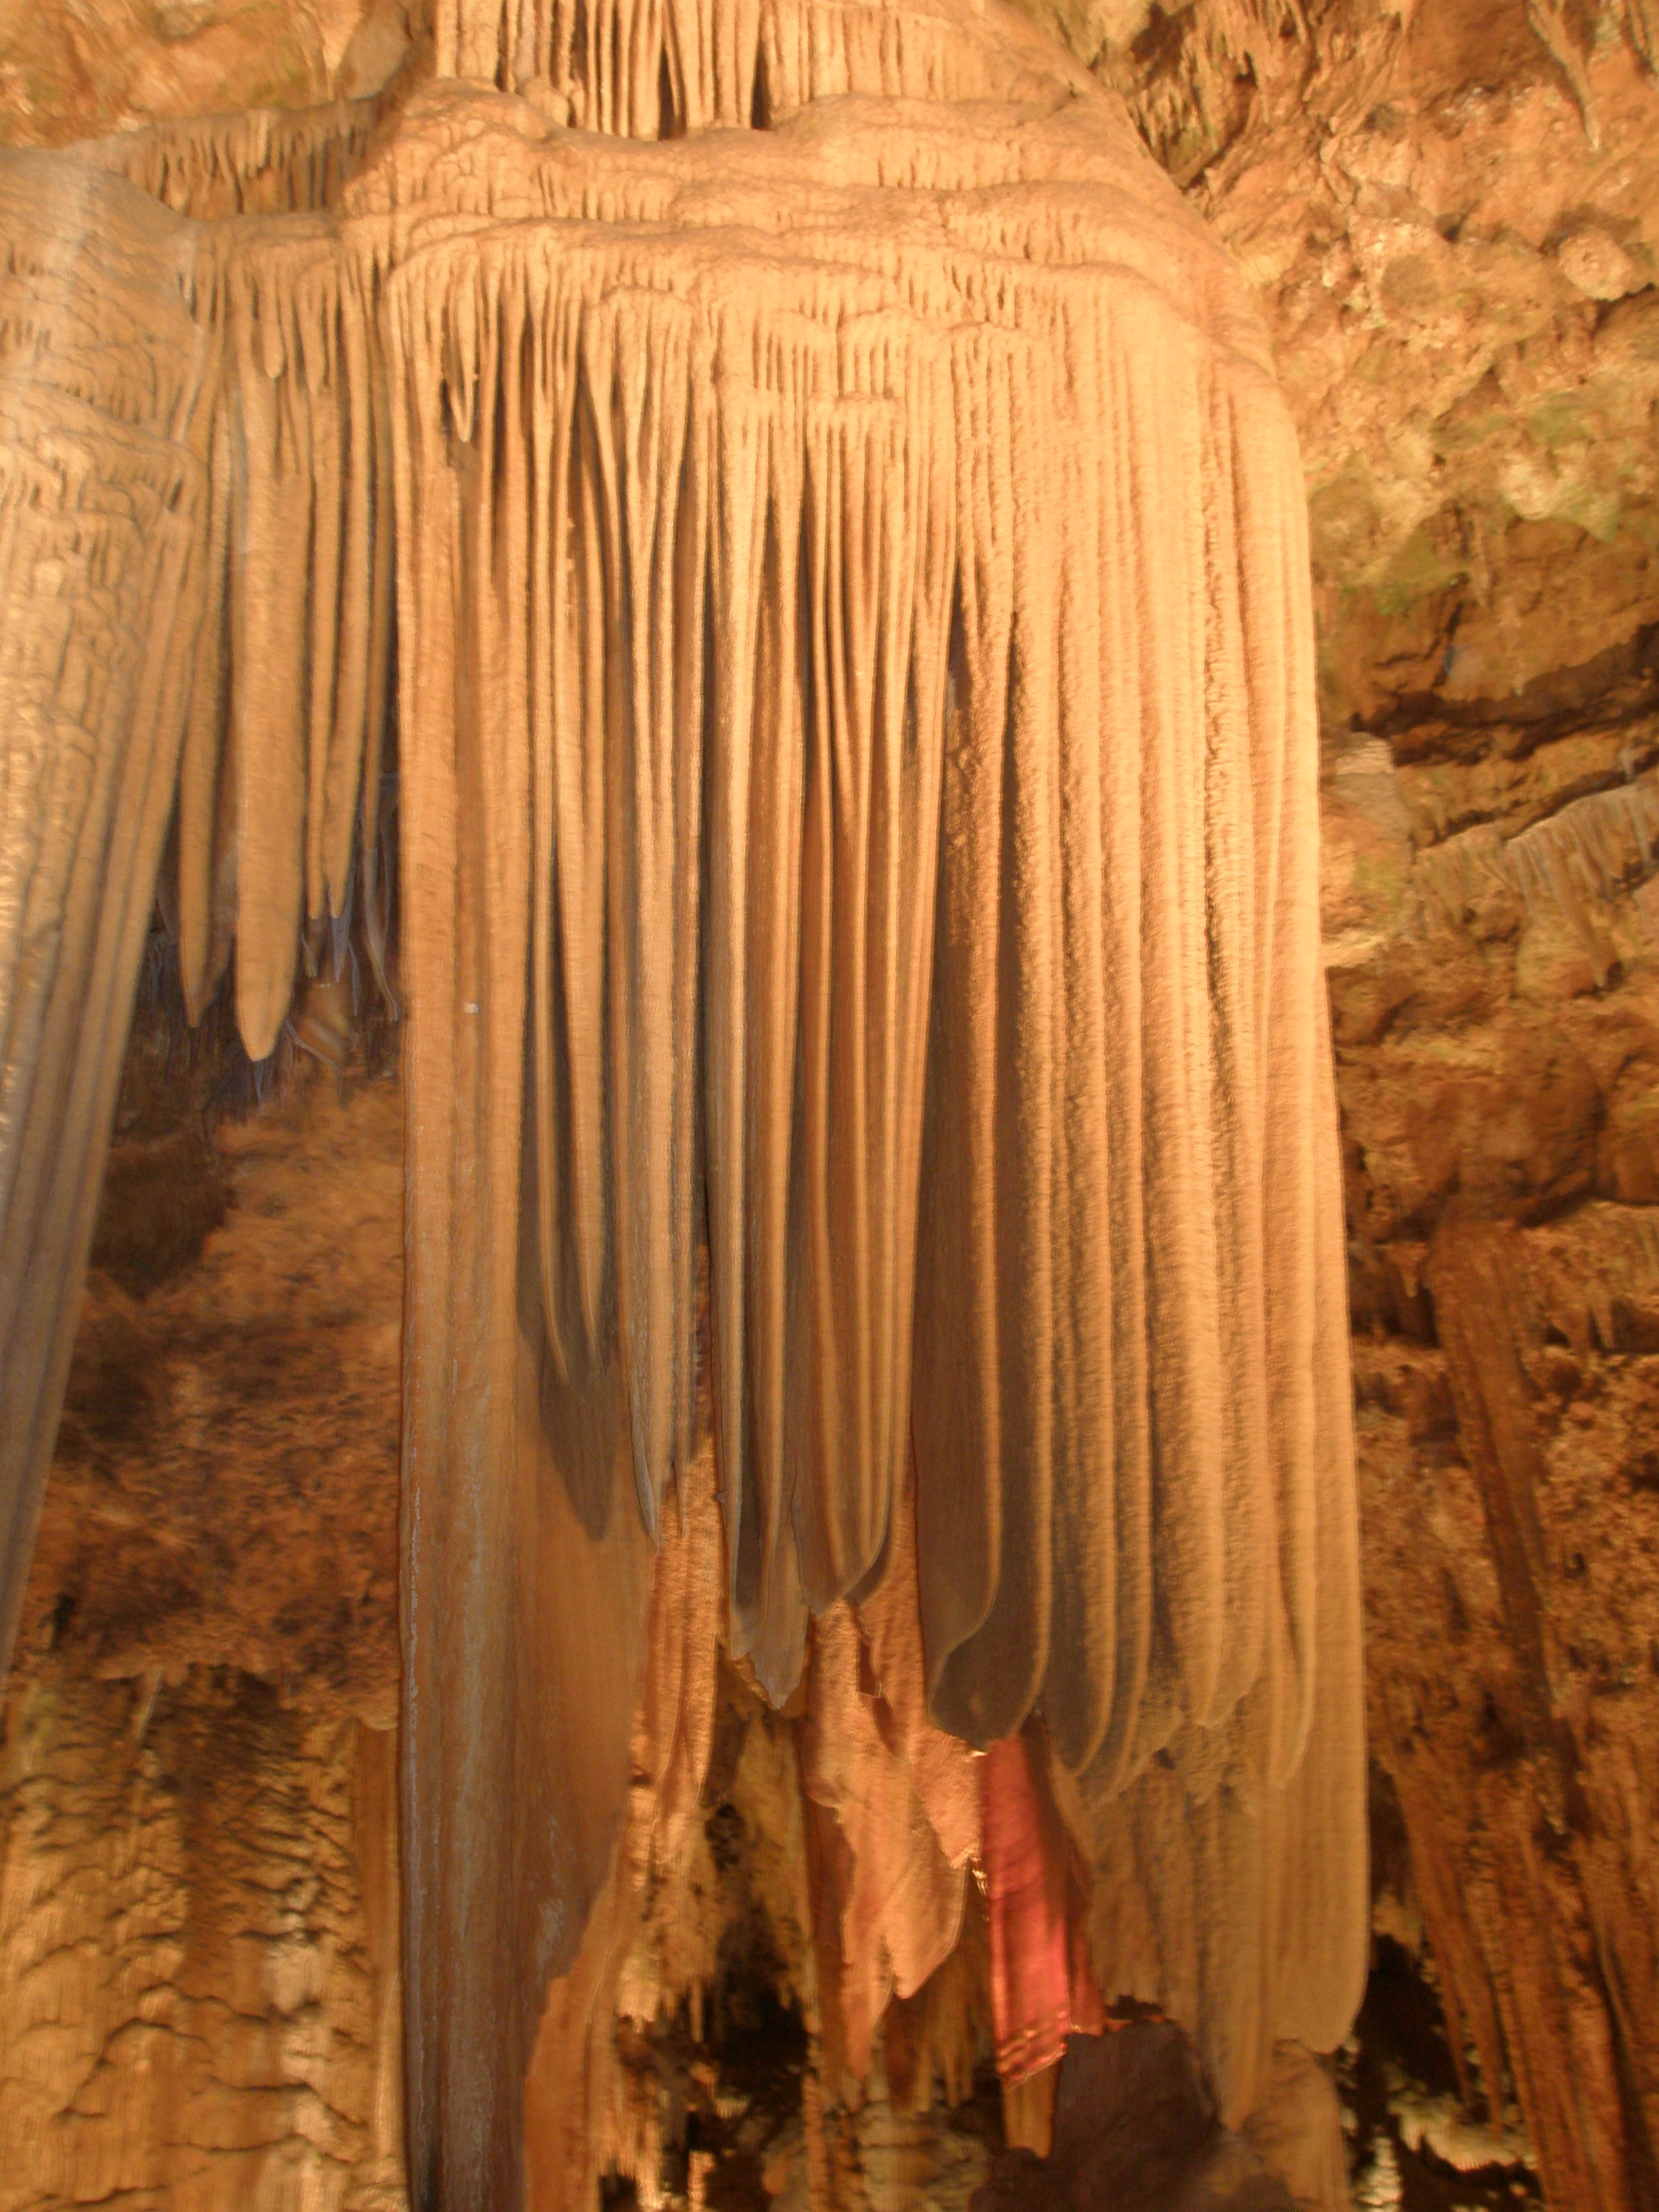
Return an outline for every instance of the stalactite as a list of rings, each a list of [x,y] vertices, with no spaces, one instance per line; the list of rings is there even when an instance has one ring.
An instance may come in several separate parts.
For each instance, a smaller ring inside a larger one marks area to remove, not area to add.
[[[1092,1923],[1102,1989],[1155,1999],[1196,2033],[1228,2117],[1249,2108],[1285,2037],[1329,2048],[1357,2000],[1364,1929],[1357,1581],[1336,1153],[1317,923],[1311,629],[1295,441],[1244,289],[1103,95],[1012,14],[969,0],[496,8],[442,0],[437,69],[369,149],[364,113],[154,137],[118,155],[161,199],[213,222],[173,224],[215,390],[198,436],[212,487],[191,512],[204,640],[180,700],[177,908],[187,996],[199,1011],[234,962],[238,1020],[256,1059],[280,1032],[300,958],[375,900],[380,751],[397,699],[410,1109],[404,1525],[405,1950],[411,2185],[419,2203],[508,2208],[520,2200],[523,2081],[591,2071],[635,1930],[637,1888],[617,1850],[625,1808],[694,1802],[712,1615],[696,1611],[673,1665],[652,1619],[695,1540],[734,1652],[781,1702],[810,1665],[813,1799],[840,1833],[838,2044],[862,2063],[887,1981],[914,1990],[950,1948],[973,1831],[957,1799],[967,1754],[1042,1720],[1066,1817],[1099,1870]],[[712,1421],[725,1559],[697,1497]],[[870,1887],[890,1828],[908,1906]]]
[[[976,1884],[964,1893],[963,1928],[955,1948],[913,2001],[895,2000],[884,2018],[884,2057],[889,2094],[897,2111],[924,2113],[938,2103],[949,2111],[969,2100],[981,2056],[991,2043],[988,1945],[982,1901]]]
[[[1594,1954],[1611,1978],[1620,1974],[1620,1944],[1601,1917],[1596,1838],[1601,1827],[1588,1794],[1595,1781],[1583,1711],[1563,1690],[1574,1671],[1551,1595],[1559,1556],[1545,1533],[1552,1473],[1533,1407],[1538,1392],[1528,1366],[1540,1339],[1530,1253],[1511,1226],[1447,1220],[1431,1247],[1428,1270],[1472,1491],[1478,1498],[1509,1663],[1498,1697],[1515,1765],[1524,1765],[1529,1784],[1513,1811],[1485,1815],[1502,1845],[1491,1855],[1499,1911],[1477,1892],[1467,1893],[1432,1848],[1425,1899],[1456,1972],[1491,2109],[1499,2118],[1505,2068],[1528,2123],[1546,2186],[1558,2202],[1640,2202],[1625,2176],[1642,2170],[1646,2120],[1631,2061],[1632,2015],[1624,2002],[1572,2029],[1567,1990],[1584,1970],[1575,1961]],[[1390,1750],[1429,1838],[1449,1832],[1430,1807],[1435,1750],[1397,1737]],[[1569,2090],[1548,2057],[1571,2041],[1576,2057]],[[1618,1240],[1634,1258],[1650,1239],[1633,1224]],[[1575,1875],[1566,1887],[1553,1884],[1546,1866]]]
[[[586,7],[568,0],[514,0],[500,11],[458,0],[437,0],[434,43],[440,76],[490,80],[537,102],[575,129],[635,138],[667,138],[711,128],[764,126],[809,103],[851,93],[948,102],[1017,100],[1066,80],[1088,83],[1054,47],[1042,48],[1018,19],[980,7],[965,15],[938,0],[899,8],[854,0],[744,0],[716,11],[694,0],[599,0]]]
[[[225,974],[235,942],[238,1018],[252,1057],[270,1053],[289,1006],[303,928],[349,916],[358,886],[366,910],[374,908],[380,773],[388,705],[392,577],[392,483],[373,262],[342,254],[331,230],[315,222],[228,227],[204,242],[198,282],[201,313],[223,360],[212,428],[213,495],[205,556],[208,603],[187,717],[179,795],[178,885],[181,967],[187,1006],[198,1018]]]
[[[362,162],[381,109],[379,99],[362,99],[309,109],[257,108],[220,116],[171,118],[84,144],[76,150],[88,162],[127,179],[180,215],[201,219],[313,211],[332,204]]]
[[[633,2076],[619,2058],[615,2032],[619,2016],[647,2028],[691,1996],[697,2002],[714,1963],[691,1891],[697,1867],[692,1841],[709,1753],[715,1694],[716,1635],[721,1590],[720,1535],[710,1451],[708,1438],[682,1486],[684,1514],[665,1528],[651,1601],[639,1705],[635,1717],[629,1813],[571,1971],[556,1983],[538,2027],[526,2086],[526,2164],[531,2200],[546,2212],[586,2212],[607,2172],[639,2181],[642,2202],[654,2201],[662,2149],[654,2083]]]
[[[1579,21],[1560,0],[1527,0],[1527,16],[1530,27],[1562,74],[1580,111],[1586,137],[1593,149],[1600,144],[1600,125],[1589,75],[1587,42]],[[1640,36],[1640,16],[1626,18],[1628,30]]]
[[[670,947],[706,944],[702,1142],[734,1629],[781,1694],[798,1666],[806,1603],[819,1609],[880,1568],[890,1525],[897,1443],[882,1428],[903,1396],[907,1191],[920,1194],[915,1406],[921,1586],[934,1712],[981,1743],[1039,1705],[1103,1832],[1128,1819],[1158,1913],[1199,1947],[1152,1968],[1142,1992],[1207,2036],[1206,2052],[1235,2117],[1248,2107],[1275,2042],[1340,2034],[1362,1974],[1356,1600],[1332,1143],[1310,870],[1313,841],[1307,593],[1295,456],[1224,293],[1207,354],[1192,322],[1140,275],[1103,272],[1128,223],[1121,202],[1075,213],[1067,235],[1036,193],[951,197],[939,134],[848,119],[833,224],[820,234],[773,215],[763,295],[744,258],[702,228],[783,170],[808,191],[824,125],[721,143],[719,191],[688,158],[623,150],[577,175],[549,132],[545,170],[531,168],[525,138],[481,148],[486,200],[659,216],[661,165],[678,157],[699,189],[672,201],[677,228],[560,238],[532,225],[467,226],[422,249],[392,279],[422,409],[410,482],[449,461],[463,542],[500,550],[506,587],[473,600],[456,642],[478,662],[404,761],[447,760],[473,713],[512,748],[499,753],[508,793],[552,789],[558,761],[628,788],[574,787],[536,830],[532,1039],[554,1039],[536,1168],[545,1328],[570,1376],[627,1373],[635,1480],[648,1513],[672,1484],[690,1308],[676,1269],[693,1075]],[[697,774],[664,737],[654,781],[637,785],[637,723],[696,694],[665,632],[709,653],[697,879],[675,858],[695,833],[676,796]],[[529,342],[549,365],[538,398],[549,490],[530,514],[574,557],[563,568],[514,548],[513,365]],[[946,252],[905,235],[879,185],[866,222],[848,176],[927,167]],[[924,1109],[901,1055],[922,1008],[870,1000],[889,976],[933,970]],[[654,1131],[652,1180],[620,1165],[603,1066]],[[514,708],[529,654],[544,650],[564,742],[535,738]],[[631,476],[598,425],[649,423],[671,459]],[[1021,172],[1066,173],[1066,125],[1027,125]],[[902,824],[938,807],[943,872],[936,902]],[[634,322],[638,398],[617,392],[612,318]],[[626,1289],[622,1239],[631,1211],[658,1273]],[[882,921],[872,827],[900,884],[921,890]],[[1085,270],[1005,260],[1032,229]],[[687,516],[685,453],[712,473],[708,502]],[[659,914],[655,971],[629,933],[636,914]],[[922,780],[866,800],[887,760]],[[630,714],[608,686],[629,636]],[[505,471],[487,489],[469,454],[500,452]],[[531,637],[491,643],[499,607]]]
[[[1644,1331],[1635,1316],[1646,1311],[1659,1293],[1659,1207],[1591,1201],[1577,1216],[1585,1235],[1561,1234],[1558,1249],[1528,1259],[1528,1276],[1533,1307],[1553,1326],[1582,1360],[1601,1352],[1632,1351]]]
[[[1656,10],[1652,0],[1623,0],[1621,20],[1626,37],[1650,76],[1659,74],[1659,10]]]

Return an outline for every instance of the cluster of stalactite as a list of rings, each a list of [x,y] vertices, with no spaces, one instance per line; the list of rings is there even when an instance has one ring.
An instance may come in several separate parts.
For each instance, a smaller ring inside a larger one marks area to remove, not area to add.
[[[984,1994],[961,1949],[969,1865],[983,1850],[981,1761],[927,1718],[915,1598],[914,1520],[907,1515],[896,1537],[895,1571],[865,1608],[834,1604],[817,1624],[797,1722],[755,1736],[765,1776],[768,1868],[749,1871],[767,1906],[780,1994],[799,2011],[811,2042],[811,2075],[805,2151],[815,2203],[835,2203],[824,2104],[868,2076],[878,2026],[890,1997],[930,1993],[916,2021],[908,2096],[925,2107],[937,2075],[951,2102],[968,2094],[976,2052],[972,2009]],[[538,2027],[526,2106],[526,2155],[531,2200],[547,2212],[586,2212],[607,2173],[635,2179],[649,2202],[664,2166],[661,2101],[651,2069],[624,2063],[617,2045],[619,2019],[644,2033],[687,2005],[700,2041],[706,2002],[718,1979],[721,1912],[704,1832],[704,1790],[715,1725],[725,1549],[706,1422],[659,1551],[631,1752],[632,1779],[623,1838],[587,1922],[572,1971],[558,1978]]]
[[[848,94],[933,102],[1051,100],[1057,87],[1089,88],[1089,79],[1053,46],[1034,43],[1018,24],[980,7],[965,11],[951,0],[928,0],[902,9],[856,0],[743,0],[718,9],[697,0],[605,0],[588,7],[567,0],[513,0],[500,10],[465,0],[437,0],[433,35],[438,75],[492,81],[582,131],[653,140],[714,128],[762,128],[816,101]]]
[[[521,2188],[524,2084],[554,1978],[572,1974],[594,1899],[611,1897],[645,1695],[672,1707],[650,1626],[654,1547],[684,1534],[702,1388],[711,1399],[724,1595],[709,1626],[781,1700],[803,1671],[833,1680],[837,1619],[908,1618],[919,1657],[903,1778],[878,1813],[837,1782],[836,1737],[864,1724],[856,1687],[822,1755],[818,1797],[917,1839],[904,1927],[849,1891],[842,1928],[866,2013],[935,1954],[972,1849],[928,1794],[953,1759],[1042,1722],[1068,1828],[1098,1868],[1091,1923],[1101,1990],[1157,2001],[1195,2032],[1228,2118],[1249,2110],[1283,2038],[1331,2048],[1356,2005],[1365,1946],[1357,1571],[1334,1124],[1318,943],[1310,623],[1297,453],[1243,287],[1103,96],[1017,19],[958,0],[928,8],[773,5],[438,10],[437,71],[495,81],[414,92],[369,147],[352,112],[149,150],[126,165],[187,218],[191,329],[214,369],[194,426],[200,636],[179,706],[173,897],[187,999],[199,1011],[230,967],[247,1051],[270,1051],[302,957],[314,964],[375,887],[380,766],[395,717],[401,797],[410,1184],[404,1458],[404,1886],[411,2182],[418,2203],[508,2205]]]
[[[211,491],[205,599],[179,772],[173,896],[185,1006],[197,1019],[224,979],[234,945],[236,1012],[246,1049],[257,1062],[272,1052],[293,997],[296,943],[315,958],[349,921],[359,895],[376,955],[385,938],[376,870],[381,759],[387,723],[392,597],[392,471],[374,265],[343,258],[324,219],[211,231],[198,270],[202,310],[219,346],[221,370],[209,432]]]
[[[331,204],[364,159],[384,107],[380,98],[337,101],[319,108],[292,110],[258,108],[224,116],[173,119],[87,143],[79,157],[130,181],[178,214],[202,220],[265,214],[295,215]]]

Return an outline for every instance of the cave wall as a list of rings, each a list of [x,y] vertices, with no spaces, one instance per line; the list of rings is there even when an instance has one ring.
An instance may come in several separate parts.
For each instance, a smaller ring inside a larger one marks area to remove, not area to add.
[[[0,143],[52,147],[166,117],[228,112],[244,108],[302,108],[376,92],[404,62],[421,27],[419,0],[87,0],[75,5],[38,7],[9,3],[0,15]]]
[[[1642,8],[1215,0],[1176,11],[1116,0],[1050,14],[1075,52],[1125,94],[1146,138],[1238,258],[1266,308],[1307,465],[1322,647],[1326,933],[1347,1167],[1373,1758],[1410,1838],[1404,1913],[1425,1929],[1473,2096],[1507,2075],[1554,2205],[1651,2207],[1659,2129],[1659,901],[1650,889],[1659,819],[1659,96]],[[21,1996],[0,2026],[0,2206],[82,2197],[116,2186],[95,2115],[131,2094],[168,2159],[119,2186],[187,2189],[180,2142],[262,2143],[271,2203],[356,2203],[380,2074],[362,1920],[381,1842],[354,1843],[362,1742],[386,1719],[392,1650],[398,1159],[390,1090],[299,1085],[274,1119],[212,1123],[226,1218],[180,1231],[184,1258],[165,1284],[124,1283],[115,1230],[92,1285],[8,1704],[0,1933]],[[0,107],[17,143],[53,142],[155,115],[373,90],[404,60],[410,25],[393,10],[103,8],[0,21]],[[345,2050],[295,2059],[282,1987],[191,1911],[197,1890],[277,1892],[331,1821],[320,1903],[267,1932],[311,1947],[300,2012]],[[257,2062],[222,2040],[183,2105],[213,2118],[176,2131],[174,2075],[88,2056],[138,2051],[151,2015],[117,1925],[191,1962],[156,1971],[161,2034],[186,2033],[165,2005],[221,2007],[266,2021]],[[197,1140],[134,1112],[111,1171],[139,1192],[198,1183],[157,1162]],[[232,1770],[261,1776],[282,1816],[191,1828],[182,1802]],[[340,2116],[316,2148],[294,2082]],[[76,1899],[56,1940],[33,1908],[44,1893]],[[191,1746],[246,1746],[221,1769]]]

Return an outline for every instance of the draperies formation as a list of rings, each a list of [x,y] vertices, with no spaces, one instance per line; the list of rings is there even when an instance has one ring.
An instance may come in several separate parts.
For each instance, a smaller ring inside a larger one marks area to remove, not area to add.
[[[1364,1972],[1363,1749],[1337,1158],[1318,944],[1310,617],[1296,444],[1241,284],[1103,97],[1014,18],[958,0],[933,8],[776,4],[438,11],[437,70],[495,81],[417,92],[329,210],[221,220],[199,232],[194,306],[219,368],[204,425],[203,617],[181,735],[176,900],[187,994],[201,1006],[234,957],[238,1018],[256,1057],[281,1030],[301,944],[374,899],[374,811],[396,673],[410,1109],[404,1491],[405,1903],[411,2146],[417,2203],[508,2205],[518,2190],[519,2093],[549,1978],[570,1966],[623,1802],[653,1553],[692,1451],[703,1245],[730,1642],[780,1698],[799,1674],[811,1613],[878,1588],[913,1462],[922,1633],[934,1720],[982,1745],[1042,1715],[1102,1868],[1094,1925],[1102,1989],[1155,1997],[1194,2024],[1230,2113],[1247,2108],[1278,2036],[1340,2039]],[[301,135],[284,158],[337,175]]]
[[[194,241],[152,203],[72,161],[38,155],[9,157],[0,172],[0,1662],[9,1662],[72,1348],[132,996],[170,806],[202,591],[208,484],[199,445],[212,342],[191,313]]]

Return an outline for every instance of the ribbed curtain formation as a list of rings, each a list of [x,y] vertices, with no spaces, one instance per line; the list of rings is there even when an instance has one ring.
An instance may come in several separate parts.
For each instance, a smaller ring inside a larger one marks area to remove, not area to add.
[[[72,1348],[132,1000],[167,821],[195,634],[209,485],[192,433],[210,380],[210,346],[190,310],[194,257],[191,238],[152,203],[81,166],[44,155],[13,155],[0,164],[0,1665],[9,1663]]]
[[[445,4],[430,83],[370,147],[350,119],[335,157],[297,139],[282,158],[319,177],[362,164],[326,210],[219,220],[198,232],[194,306],[218,367],[203,421],[202,625],[181,738],[175,896],[187,996],[200,1008],[230,966],[249,1053],[271,1049],[297,960],[369,902],[383,750],[398,732],[410,1121],[404,1495],[406,1967],[416,2202],[502,2207],[517,2191],[517,2096],[548,1977],[569,1966],[623,1798],[652,1559],[712,1393],[730,1644],[780,1700],[800,1677],[813,1613],[878,1589],[913,1484],[923,1647],[933,1719],[981,1746],[1041,1716],[1103,1867],[1096,1961],[1103,1990],[1152,1996],[1194,2024],[1231,2112],[1249,2107],[1279,2035],[1329,2046],[1345,2033],[1364,1969],[1363,1761],[1339,1185],[1316,910],[1316,733],[1302,484],[1294,438],[1242,285],[1102,94],[1015,17],[975,5]],[[156,171],[223,180],[200,149]]]

